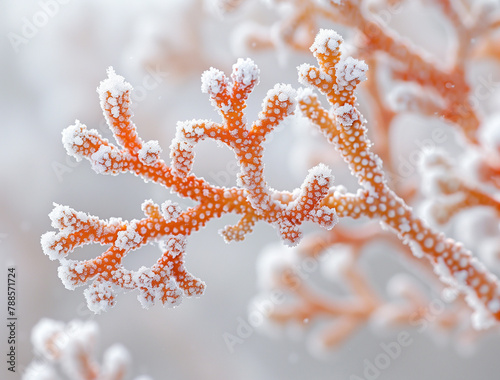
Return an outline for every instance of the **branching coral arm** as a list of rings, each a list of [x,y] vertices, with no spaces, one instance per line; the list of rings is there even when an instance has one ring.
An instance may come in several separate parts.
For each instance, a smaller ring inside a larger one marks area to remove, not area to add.
[[[167,202],[160,206],[148,201],[143,202],[144,219],[125,221],[116,218],[105,220],[57,204],[51,215],[52,226],[60,231],[43,234],[41,241],[44,252],[51,258],[60,260],[59,276],[68,289],[91,283],[84,292],[89,306],[95,312],[106,310],[115,304],[117,291],[139,289],[139,299],[145,308],[158,301],[170,306],[177,305],[183,296],[201,295],[205,284],[187,272],[184,266],[184,252],[187,236],[204,226],[210,219],[234,212],[243,216],[236,225],[227,227],[220,232],[226,241],[242,240],[258,220],[263,220],[276,226],[280,234],[288,244],[296,244],[300,237],[299,225],[304,221],[311,221],[330,229],[336,222],[336,211],[320,204],[328,194],[332,179],[330,171],[324,164],[311,169],[302,186],[283,201],[277,192],[269,188],[263,176],[262,142],[284,118],[291,114],[295,107],[295,92],[290,86],[278,85],[268,93],[257,121],[248,127],[243,113],[247,98],[259,79],[257,66],[251,60],[239,60],[234,66],[230,81],[222,72],[215,69],[208,70],[202,77],[202,90],[207,92],[223,120],[221,124],[203,120],[194,120],[178,124],[177,134],[171,145],[172,166],[168,166],[160,157],[161,149],[157,141],[142,142],[131,119],[130,94],[131,86],[112,70],[108,69],[108,78],[102,82],[98,89],[104,115],[118,144],[113,144],[78,121],[63,131],[63,144],[69,154],[78,159],[86,158],[97,173],[115,175],[128,172],[162,185],[181,196],[196,201],[197,205],[184,211],[174,204]],[[236,154],[241,170],[238,181],[239,187],[228,188],[214,186],[191,173],[195,144],[207,137],[227,144]],[[129,253],[149,243],[159,243],[163,255],[153,267],[130,272],[123,267],[122,260]],[[76,248],[92,243],[110,246],[103,254],[91,260],[81,261],[66,259],[67,255]]]
[[[443,224],[448,222],[454,215],[467,208],[479,206],[486,206],[493,210],[500,216],[500,200],[496,197],[490,194],[480,187],[471,185],[459,176],[454,166],[450,160],[443,152],[436,151],[428,154],[421,164],[421,174],[427,186],[424,187],[424,191],[431,200],[430,207],[431,215],[438,223]]]
[[[194,145],[204,138],[212,138],[225,144],[234,151],[241,170],[238,176],[238,185],[245,190],[251,206],[261,218],[276,226],[284,241],[292,245],[296,244],[301,236],[298,227],[305,220],[310,220],[330,229],[337,222],[334,210],[319,205],[327,194],[332,180],[330,171],[326,166],[320,165],[310,171],[301,188],[287,204],[277,201],[276,191],[270,189],[264,178],[263,149],[262,143],[268,134],[272,132],[281,121],[292,113],[295,107],[295,91],[288,85],[277,85],[269,91],[262,105],[262,109],[257,121],[248,127],[243,112],[246,99],[258,80],[258,67],[250,60],[240,60],[233,67],[231,81],[220,71],[213,68],[205,72],[202,77],[202,90],[209,94],[212,103],[223,119],[221,124],[205,121],[192,121],[178,124],[176,137],[171,146],[172,167],[177,175],[185,176],[190,173],[194,157]],[[249,229],[245,223],[255,219],[251,216],[243,218],[237,229],[239,236]],[[232,237],[234,233],[230,231],[228,236]]]
[[[59,276],[69,290],[93,281],[85,293],[89,308],[97,313],[106,310],[115,304],[117,290],[140,290],[139,299],[145,308],[158,301],[171,306],[178,305],[182,296],[202,295],[204,288],[204,284],[185,271],[183,264],[185,237],[181,235],[185,230],[185,225],[193,225],[199,229],[204,223],[203,219],[198,222],[196,218],[202,214],[203,206],[182,212],[179,207],[167,201],[162,205],[162,209],[151,201],[145,201],[142,206],[147,218],[125,222],[120,220],[102,221],[96,217],[61,206],[57,206],[50,215],[55,228],[60,228],[60,233],[49,232],[43,235],[41,240],[44,251],[49,257],[60,259]],[[137,272],[128,271],[123,268],[122,261],[127,254],[150,242],[157,241],[164,235],[176,235],[167,240],[167,243],[160,247],[165,253],[151,269],[143,267]],[[69,251],[90,241],[112,246],[96,258],[85,261],[69,260],[65,258]]]
[[[97,380],[123,380],[129,377],[131,360],[130,355],[123,345],[115,344],[105,350],[101,364],[96,359],[99,330],[98,325],[93,321],[85,321],[73,320],[67,324],[44,318],[39,321],[32,331],[31,338],[35,353],[41,357],[32,361],[22,376],[22,380],[58,379]],[[141,376],[143,380],[149,379],[149,377]]]
[[[318,120],[317,115],[321,115],[318,126],[329,140],[333,143],[358,179],[359,182],[369,193],[365,201],[367,205],[365,213],[372,218],[378,219],[395,230],[402,241],[409,243],[416,256],[425,256],[434,264],[435,270],[441,277],[444,282],[457,288],[464,292],[470,305],[476,310],[475,319],[477,327],[487,327],[493,322],[492,318],[500,320],[500,288],[497,278],[492,274],[460,244],[431,229],[424,221],[414,215],[412,209],[387,186],[380,161],[376,155],[371,152],[369,142],[366,138],[365,122],[356,107],[353,92],[360,76],[350,74],[349,70],[344,73],[322,73],[326,81],[316,81],[317,71],[302,67],[299,70],[299,80],[306,84],[314,86],[326,95],[333,108],[329,122],[321,122],[322,117],[326,118],[327,112],[320,108],[318,101],[310,92],[304,91],[298,106],[306,116],[311,116],[313,121]],[[324,30],[320,32],[311,49],[320,63],[320,67],[335,67],[335,70],[345,70],[349,65],[339,65],[339,46],[342,40],[336,32]],[[345,84],[340,78],[353,78]],[[337,129],[336,133],[331,132],[332,125]],[[350,67],[362,67],[354,64]],[[325,88],[325,84],[329,84],[330,88]]]
[[[469,100],[470,88],[466,80],[463,57],[471,46],[470,42],[474,35],[474,30],[484,26],[484,17],[473,21],[478,25],[465,25],[457,11],[448,1],[438,1],[437,5],[443,9],[443,13],[450,19],[457,33],[458,48],[450,68],[445,68],[436,60],[396,34],[372,15],[368,5],[364,2],[353,0],[346,1],[329,1],[327,5],[320,7],[308,7],[304,14],[314,25],[314,19],[320,16],[351,28],[355,28],[359,33],[358,46],[363,54],[368,57],[372,57],[374,52],[384,52],[400,64],[398,68],[394,67],[395,77],[422,85],[439,93],[446,104],[442,114],[445,119],[457,125],[471,142],[477,143],[477,131],[480,121]],[[302,13],[304,8],[296,5],[297,12]],[[297,44],[291,43],[293,48]]]

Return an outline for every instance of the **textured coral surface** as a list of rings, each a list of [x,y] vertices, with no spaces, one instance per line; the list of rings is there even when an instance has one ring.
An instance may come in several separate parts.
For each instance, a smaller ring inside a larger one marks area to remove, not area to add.
[[[155,378],[209,379],[288,378],[346,379],[495,378],[500,366],[496,359],[500,303],[497,277],[500,272],[500,128],[499,3],[495,0],[280,0],[264,1],[204,0],[129,2],[34,0],[1,5],[0,28],[4,35],[0,75],[2,186],[0,190],[0,252],[10,273],[15,273],[15,344],[17,373],[4,372],[7,379],[27,374],[27,363],[40,361],[40,340],[30,342],[30,330],[40,321],[81,319],[80,325],[54,322],[48,330],[85,340],[85,345],[65,345],[76,377],[123,377],[122,365],[133,362],[127,373]],[[131,355],[103,354],[82,348],[97,335],[105,347],[121,341]],[[45,356],[35,375],[66,376],[70,368]],[[60,346],[43,347],[48,355]]]

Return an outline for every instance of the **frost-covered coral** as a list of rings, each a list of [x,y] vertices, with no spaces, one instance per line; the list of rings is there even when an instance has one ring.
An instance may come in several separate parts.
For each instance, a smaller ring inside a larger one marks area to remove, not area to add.
[[[96,362],[96,355],[99,330],[97,323],[93,321],[86,321],[74,320],[66,324],[50,319],[44,318],[39,321],[32,330],[31,339],[36,357],[34,361],[29,365],[23,375],[22,380],[57,380],[61,379],[76,380],[121,380],[127,378],[131,361],[128,351],[121,344],[116,344],[108,348],[104,353],[102,364]],[[135,380],[151,380],[145,376],[140,376]]]

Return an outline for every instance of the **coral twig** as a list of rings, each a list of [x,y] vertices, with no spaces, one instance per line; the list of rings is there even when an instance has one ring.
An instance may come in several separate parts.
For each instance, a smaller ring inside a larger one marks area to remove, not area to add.
[[[426,257],[445,283],[461,290],[475,311],[474,320],[477,327],[488,327],[500,318],[500,291],[498,280],[462,245],[430,228],[389,186],[380,158],[373,152],[367,136],[366,121],[358,109],[354,92],[359,83],[366,79],[367,63],[341,54],[342,38],[332,30],[321,30],[317,35],[311,49],[320,67],[305,64],[299,67],[299,81],[325,95],[331,107],[330,111],[322,107],[312,89],[302,89],[297,93],[290,85],[278,84],[268,92],[256,121],[248,126],[244,113],[247,99],[259,80],[259,69],[251,59],[240,59],[234,64],[230,78],[213,67],[202,75],[202,91],[208,94],[222,121],[194,120],[178,123],[176,135],[170,147],[171,166],[161,159],[161,149],[157,141],[143,142],[131,120],[130,85],[110,69],[98,90],[104,114],[118,144],[114,145],[78,121],[63,132],[63,143],[68,153],[78,159],[86,158],[97,173],[114,175],[129,172],[170,189],[179,196],[193,200],[197,205],[184,210],[168,200],[159,206],[148,199],[142,206],[145,219],[126,221],[114,218],[105,220],[57,204],[50,216],[53,225],[59,232],[49,232],[42,236],[43,251],[52,259],[60,260],[59,275],[67,288],[71,289],[92,282],[84,292],[90,308],[97,313],[115,304],[117,290],[139,290],[139,299],[145,308],[158,301],[169,306],[177,305],[184,296],[197,296],[203,293],[205,284],[187,272],[183,264],[187,236],[201,228],[210,220],[228,213],[240,214],[241,218],[235,226],[226,227],[221,233],[226,241],[242,240],[259,219],[273,225],[286,245],[296,245],[301,237],[300,225],[309,220],[329,230],[337,223],[337,217],[368,218],[377,220],[395,232],[401,241],[410,245],[415,257]],[[311,169],[300,188],[290,192],[271,189],[264,178],[263,142],[279,123],[294,113],[296,107],[318,128],[344,159],[361,187],[355,194],[347,193],[342,186],[333,187],[330,169],[322,163]],[[192,173],[196,144],[205,139],[212,139],[224,144],[234,152],[240,169],[236,187],[217,187]],[[376,36],[371,36],[370,46],[383,49],[410,64],[404,75],[418,83],[441,89],[460,72],[444,73],[381,29]],[[155,241],[164,253],[153,267],[130,271],[123,267],[122,260],[128,253]],[[110,246],[103,254],[94,259],[82,262],[66,259],[75,248],[92,243]],[[440,94],[455,105],[461,101],[456,92],[441,90]],[[361,26],[367,21],[361,13],[345,3],[352,16]],[[475,192],[476,203],[492,201]],[[477,121],[472,115],[464,121],[468,125]],[[454,85],[467,86],[457,79]],[[364,314],[371,314],[371,307]]]
[[[401,240],[409,244],[416,256],[421,257],[425,256],[433,263],[436,271],[443,280],[466,293],[468,302],[476,310],[475,319],[477,326],[487,327],[491,325],[494,319],[500,319],[500,291],[498,280],[467,250],[460,244],[431,229],[424,221],[415,215],[411,208],[388,187],[380,160],[371,150],[371,144],[366,137],[366,123],[356,106],[356,99],[353,92],[359,82],[365,78],[366,65],[362,62],[349,58],[341,58],[340,46],[342,39],[336,32],[323,30],[318,35],[311,49],[318,61],[320,68],[304,65],[299,68],[299,81],[317,89],[326,96],[333,109],[331,114],[321,106],[316,95],[309,90],[304,90],[299,98],[299,108],[321,131],[340,153],[363,188],[357,195],[331,194],[324,200],[325,204],[336,209],[340,217],[347,216],[358,218],[362,216],[381,220],[384,224],[395,230]]]
[[[33,328],[31,338],[35,352],[38,356],[28,367],[23,375],[23,380],[60,379],[59,374],[73,380],[121,380],[127,378],[130,364],[130,356],[127,350],[121,344],[116,344],[110,347],[105,351],[102,366],[95,360],[99,330],[96,323],[92,321],[84,322],[75,319],[67,324],[49,319],[44,318]],[[141,376],[135,380],[152,380],[148,377]]]
[[[63,132],[63,143],[69,155],[79,160],[86,158],[97,173],[115,175],[128,172],[169,188],[180,196],[192,199],[197,205],[184,211],[168,200],[160,206],[149,200],[143,203],[142,208],[146,217],[140,220],[125,221],[115,218],[104,220],[57,204],[50,215],[52,226],[60,231],[43,234],[41,241],[44,252],[52,259],[60,261],[59,275],[68,290],[92,282],[85,293],[90,310],[99,312],[115,304],[117,290],[140,290],[139,300],[145,308],[160,300],[164,305],[176,306],[183,296],[202,295],[205,284],[185,271],[184,254],[187,236],[201,228],[211,219],[227,213],[237,213],[243,216],[236,225],[227,227],[221,233],[226,241],[242,240],[258,220],[263,220],[276,226],[280,234],[289,245],[298,244],[301,234],[298,228],[303,221],[311,221],[330,229],[337,221],[335,210],[321,205],[328,193],[332,179],[329,169],[323,164],[311,169],[302,186],[283,200],[282,194],[270,188],[263,177],[262,144],[266,137],[284,118],[293,113],[295,106],[295,92],[290,86],[278,85],[268,93],[257,121],[248,128],[243,113],[246,99],[259,80],[259,70],[251,60],[240,60],[234,65],[231,81],[221,72],[213,68],[203,73],[202,90],[207,92],[223,119],[221,124],[203,120],[196,120],[179,123],[176,136],[171,145],[172,166],[168,166],[160,157],[161,149],[157,141],[143,142],[131,120],[130,85],[109,68],[108,79],[102,82],[98,90],[104,115],[119,146],[114,145],[78,121]],[[241,170],[238,179],[239,187],[227,188],[214,186],[191,173],[195,144],[207,137],[226,143],[236,154]],[[153,267],[130,272],[123,267],[122,260],[128,253],[152,242],[159,242],[163,255]],[[81,262],[67,259],[67,255],[76,248],[91,243],[111,246],[96,259]]]

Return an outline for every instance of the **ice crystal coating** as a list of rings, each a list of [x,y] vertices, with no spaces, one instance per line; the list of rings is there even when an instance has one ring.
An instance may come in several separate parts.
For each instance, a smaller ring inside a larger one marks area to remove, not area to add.
[[[74,320],[66,324],[52,319],[44,318],[39,321],[32,330],[31,339],[36,354],[42,357],[40,361],[36,359],[26,368],[21,380],[49,380],[60,379],[59,374],[69,379],[124,379],[128,374],[131,360],[128,352],[121,344],[116,344],[105,350],[102,365],[96,362],[97,343],[99,335],[99,327],[95,321],[86,321]],[[142,380],[151,380],[146,377],[141,377]]]
[[[417,258],[428,257],[433,264],[442,281],[465,294],[467,302],[475,311],[475,327],[486,327],[495,319],[500,319],[500,313],[497,309],[500,295],[500,286],[497,279],[460,244],[431,229],[425,222],[417,217],[411,208],[388,187],[380,160],[371,150],[371,144],[366,137],[365,121],[356,107],[356,99],[353,93],[357,85],[366,78],[367,65],[363,62],[350,57],[342,57],[338,44],[333,44],[331,49],[323,36],[320,42],[313,44],[325,47],[320,54],[315,54],[320,67],[306,66],[299,67],[299,79],[302,83],[317,89],[325,95],[332,107],[336,122],[332,121],[329,112],[322,108],[316,95],[309,90],[301,91],[299,98],[299,110],[314,123],[341,154],[364,189],[355,195],[337,194],[328,197],[324,204],[336,209],[339,216],[349,216],[357,218],[362,215],[378,219],[386,226],[395,231],[403,242],[410,245],[412,251]],[[450,170],[451,166],[446,157],[439,153],[432,153],[424,157],[423,167],[428,182],[433,184],[428,193],[453,194],[461,190],[466,191],[479,201],[489,202],[482,193],[465,187]],[[326,75],[331,75],[332,66],[335,71],[336,84],[326,79]]]
[[[363,61],[358,60],[351,57],[347,57],[339,62],[336,66],[336,72],[337,84],[343,88],[350,85],[352,86],[358,83],[366,80],[366,73],[368,69],[367,64]]]
[[[142,148],[138,152],[138,157],[140,161],[146,165],[152,165],[158,161],[162,150],[157,140],[152,140],[143,144]]]
[[[313,44],[310,49],[314,54],[321,54],[326,55],[338,49],[343,41],[342,37],[338,33],[333,30],[321,29],[318,33],[315,39]]]
[[[176,135],[170,146],[171,167],[159,158],[161,150],[157,141],[142,142],[131,119],[130,86],[111,69],[98,90],[102,109],[116,141],[116,146],[78,121],[63,132],[63,143],[70,156],[88,159],[96,172],[104,174],[131,172],[170,189],[179,196],[191,199],[196,205],[186,210],[168,202],[160,206],[149,200],[143,203],[144,218],[125,221],[118,219],[103,220],[68,208],[56,206],[51,218],[59,232],[49,232],[42,237],[43,250],[52,259],[60,260],[59,276],[68,289],[90,284],[84,292],[90,308],[97,313],[115,305],[117,293],[124,290],[138,290],[140,303],[146,308],[160,302],[168,306],[177,305],[184,296],[202,295],[205,284],[186,271],[184,264],[187,236],[201,228],[211,219],[227,213],[236,213],[241,217],[236,225],[226,227],[220,232],[226,241],[241,240],[251,231],[256,222],[262,220],[274,226],[285,244],[295,246],[301,239],[301,225],[308,220],[326,229],[332,229],[339,217],[376,219],[409,247],[417,258],[426,258],[447,286],[461,291],[475,312],[475,325],[483,327],[500,318],[499,281],[461,245],[430,228],[389,186],[380,159],[372,150],[367,135],[366,121],[357,108],[355,92],[357,86],[366,79],[367,64],[341,52],[342,39],[336,32],[321,30],[311,48],[319,66],[301,65],[298,69],[300,82],[310,88],[296,92],[290,85],[278,84],[268,91],[257,119],[249,125],[244,114],[247,99],[259,80],[259,70],[253,61],[240,59],[234,64],[230,77],[213,67],[202,74],[202,88],[221,117],[221,121],[193,120],[178,123]],[[334,188],[331,172],[326,165],[320,164],[311,169],[299,188],[289,192],[271,189],[264,176],[263,143],[278,125],[297,110],[309,119],[335,148],[358,181],[360,188],[353,195],[340,186]],[[192,172],[196,144],[205,139],[212,139],[227,146],[234,152],[238,163],[237,186],[231,188],[214,186]],[[469,188],[452,173],[444,174],[452,166],[435,156],[427,161],[432,185],[443,197],[459,191],[476,204],[498,204],[496,200],[477,189]],[[122,266],[122,257],[149,243],[157,243],[163,254],[152,267],[130,272]],[[79,262],[65,257],[76,248],[89,243],[97,243],[110,247],[96,259]],[[412,69],[400,76],[413,76],[424,85],[428,80],[423,63],[413,56]],[[326,96],[331,110],[324,110],[312,88]],[[407,49],[391,49],[391,55],[410,56]],[[460,111],[451,108],[445,117],[451,122]],[[353,328],[352,319],[342,318],[346,332]],[[359,320],[367,319],[373,311],[369,307]],[[456,203],[447,210],[453,216]],[[468,121],[472,126],[475,121],[471,117]],[[342,339],[341,334],[331,339]]]
[[[336,210],[321,205],[332,183],[331,171],[323,164],[311,169],[300,189],[293,192],[291,198],[283,202],[281,193],[269,188],[264,178],[263,151],[262,143],[283,119],[294,113],[296,106],[296,92],[290,85],[278,84],[267,93],[256,121],[248,127],[243,111],[247,97],[259,80],[259,69],[251,59],[239,59],[234,65],[230,78],[213,67],[202,74],[202,91],[208,93],[211,101],[223,119],[221,124],[205,120],[194,120],[178,123],[176,135],[170,147],[171,167],[160,158],[161,148],[157,141],[142,142],[132,121],[130,92],[132,87],[110,68],[107,79],[102,82],[98,89],[102,110],[118,144],[114,145],[78,121],[63,131],[63,143],[68,153],[78,159],[87,158],[97,173],[114,175],[128,171],[170,188],[180,195],[198,201],[198,205],[185,211],[169,200],[160,206],[148,199],[141,206],[146,218],[127,221],[116,218],[106,220],[56,204],[50,216],[53,225],[59,232],[49,231],[41,237],[43,252],[52,259],[61,261],[58,273],[61,280],[68,289],[88,285],[84,293],[89,308],[96,313],[104,312],[116,304],[117,295],[124,290],[138,290],[140,304],[147,309],[158,302],[168,306],[177,306],[183,297],[198,296],[204,292],[205,284],[187,272],[184,266],[184,256],[187,235],[201,227],[212,218],[231,212],[239,213],[242,217],[236,225],[227,227],[220,232],[226,241],[241,240],[250,232],[257,221],[263,220],[275,226],[280,235],[287,244],[296,245],[302,236],[299,227],[304,221],[312,221],[329,230],[337,221]],[[196,143],[209,137],[226,144],[236,153],[240,170],[237,180],[240,188],[224,188],[213,186],[191,173]],[[163,254],[155,265],[131,272],[123,267],[122,260],[128,254],[146,244],[156,242]],[[78,247],[93,243],[110,246],[103,254],[91,260],[79,261],[67,258],[68,254]]]

